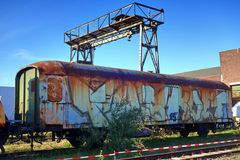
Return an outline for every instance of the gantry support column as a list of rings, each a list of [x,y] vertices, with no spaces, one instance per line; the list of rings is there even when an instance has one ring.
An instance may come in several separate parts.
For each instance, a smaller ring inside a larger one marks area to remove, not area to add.
[[[142,71],[144,70],[144,66],[147,56],[150,55],[152,62],[154,66],[155,70],[156,73],[160,73],[159,62],[158,44],[157,37],[157,26],[153,27],[152,25],[150,29],[149,30],[149,26],[144,26],[142,23],[139,27],[140,42],[139,51],[139,70]],[[150,32],[150,34],[148,33],[146,32]]]

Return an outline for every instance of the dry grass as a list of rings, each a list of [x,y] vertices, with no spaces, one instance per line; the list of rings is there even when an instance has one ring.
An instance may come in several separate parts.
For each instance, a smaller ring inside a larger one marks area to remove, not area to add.
[[[70,143],[66,140],[62,140],[60,143],[54,142],[43,142],[42,144],[34,142],[34,146],[33,149],[34,151],[39,150],[51,150],[61,148],[70,148],[72,147]],[[31,151],[31,148],[30,143],[26,143],[18,142],[19,143],[9,144],[8,144],[4,146],[6,153],[10,153],[23,152]]]
[[[228,155],[217,158],[215,159],[218,160],[240,160],[240,153],[236,154]]]

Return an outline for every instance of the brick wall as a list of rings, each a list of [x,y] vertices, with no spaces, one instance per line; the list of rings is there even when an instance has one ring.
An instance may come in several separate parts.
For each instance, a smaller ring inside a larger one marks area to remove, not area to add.
[[[235,83],[240,83],[240,49],[235,49],[231,50],[220,52],[220,60],[221,68],[222,78],[223,82],[227,84],[228,85]]]

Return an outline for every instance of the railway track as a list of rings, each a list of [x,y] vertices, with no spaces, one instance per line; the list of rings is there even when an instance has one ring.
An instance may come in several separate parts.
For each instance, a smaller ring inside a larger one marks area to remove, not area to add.
[[[233,143],[221,144],[215,144],[211,146],[205,147],[207,146],[203,146],[189,149],[190,148],[173,148],[162,151],[158,153],[154,152],[155,154],[146,155],[134,157],[122,158],[116,158],[117,156],[114,158],[121,160],[130,160],[161,159],[182,159],[180,160],[188,159],[192,159],[211,158],[218,157],[224,155],[236,153],[240,153],[240,142],[231,142]],[[42,150],[30,152],[18,152],[14,153],[0,154],[0,159],[15,159],[13,160],[20,159],[31,159],[37,156],[44,156],[44,157],[56,155],[59,153],[68,152],[75,154],[79,151],[79,149],[69,148],[65,148],[61,149],[47,150]],[[67,159],[75,159],[73,158],[66,158]],[[64,159],[64,158],[60,158],[60,159]]]
[[[164,153],[155,154],[139,156],[136,157],[122,158],[118,160],[148,160],[163,159],[184,160],[193,159],[197,159],[216,158],[224,155],[228,155],[236,153],[240,153],[240,144],[238,141],[237,143],[220,145],[216,145],[207,147],[196,148],[192,149],[176,149],[168,150]]]

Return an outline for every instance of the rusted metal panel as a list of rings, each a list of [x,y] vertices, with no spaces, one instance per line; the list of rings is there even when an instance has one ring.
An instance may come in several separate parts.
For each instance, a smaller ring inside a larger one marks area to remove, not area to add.
[[[154,90],[154,104],[153,108],[154,112],[153,116],[154,118],[153,124],[157,124],[161,123],[162,124],[167,123],[166,118],[167,120],[167,116],[165,110],[165,104],[164,89],[164,85],[160,83],[153,83],[155,84],[151,84],[151,85]]]
[[[203,93],[204,97],[203,99],[204,103],[204,109],[202,113],[203,114],[205,115],[203,116],[202,121],[209,122],[216,122],[217,119],[215,115],[216,114],[217,104],[217,97],[216,99],[217,94],[217,90],[204,89],[204,95]],[[226,118],[227,120],[227,117],[223,117]]]
[[[48,102],[50,103],[45,103],[41,104],[41,110],[40,110],[42,123],[44,123],[40,125],[63,125],[63,120],[64,114],[63,116],[64,110],[64,105],[60,104],[57,102]]]
[[[193,100],[192,87],[190,86],[181,86],[181,90],[180,88],[181,94],[180,92],[181,96],[179,110],[179,119],[181,123],[190,123],[194,121],[194,117],[195,115],[193,111]]]
[[[71,102],[73,106],[75,106],[73,102],[72,103],[71,95],[72,93],[68,85],[69,84],[68,80],[64,77],[57,75],[49,75],[41,79],[41,90],[40,94],[41,100],[40,109],[41,107],[40,116],[42,120],[41,124],[44,128],[45,125],[61,125],[65,126],[71,123],[68,123],[69,119],[74,120],[82,117],[78,114],[74,115],[71,111],[70,114],[68,110],[73,111],[69,109]],[[73,128],[77,127],[77,123],[76,125],[68,126]],[[79,124],[78,128],[81,125]]]
[[[47,96],[48,94],[48,100],[52,102],[58,102],[62,100],[62,94],[58,94],[61,93],[62,93],[62,78],[60,77],[49,77],[48,80],[47,85],[48,83],[48,91]]]
[[[41,122],[40,124],[42,127],[48,124],[49,125],[62,125],[63,123],[63,115],[64,105],[62,105],[62,102],[64,102],[62,97],[63,79],[62,81],[63,78],[59,76],[52,75],[50,76],[40,76],[40,102],[40,116]]]
[[[3,106],[1,99],[1,96],[0,99],[0,128],[5,126],[5,114]]]

